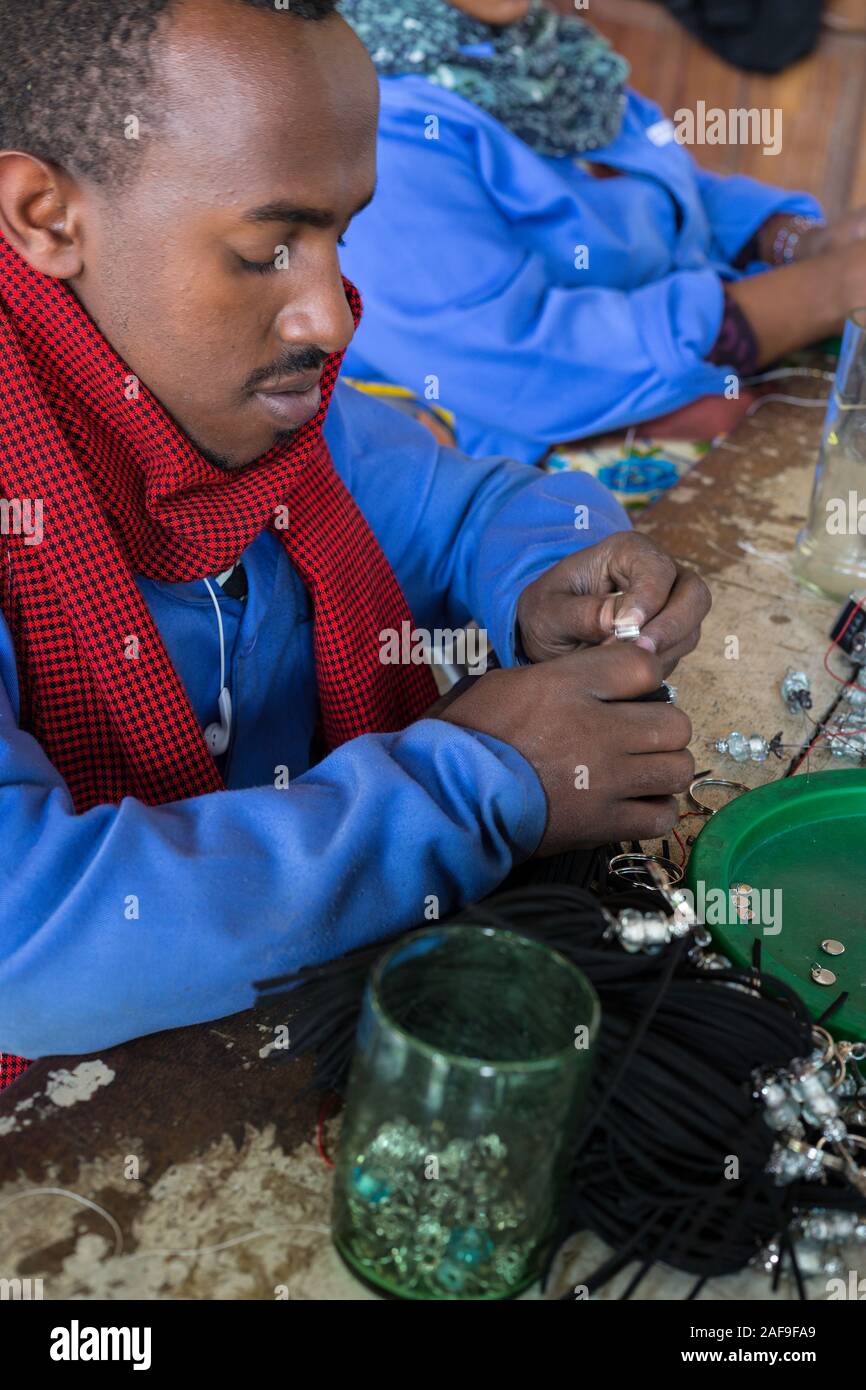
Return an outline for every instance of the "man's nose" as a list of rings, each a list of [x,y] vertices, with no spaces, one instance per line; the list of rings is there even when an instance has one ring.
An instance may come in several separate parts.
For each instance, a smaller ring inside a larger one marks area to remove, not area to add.
[[[280,341],[289,346],[306,346],[312,343],[328,354],[345,351],[354,334],[354,321],[342,281],[338,258],[335,253],[303,277],[302,287],[294,287],[291,298],[279,312],[276,322],[276,331]]]

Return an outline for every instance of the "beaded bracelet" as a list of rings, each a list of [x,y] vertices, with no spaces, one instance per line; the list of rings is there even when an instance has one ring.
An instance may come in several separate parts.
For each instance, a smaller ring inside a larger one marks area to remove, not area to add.
[[[817,226],[827,225],[818,219],[797,215],[781,226],[774,239],[770,262],[775,266],[791,265],[795,260],[797,249],[804,233]]]

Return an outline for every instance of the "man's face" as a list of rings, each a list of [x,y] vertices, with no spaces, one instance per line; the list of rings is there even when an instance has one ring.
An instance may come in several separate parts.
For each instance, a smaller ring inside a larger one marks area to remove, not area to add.
[[[354,329],[341,281],[337,242],[355,212],[370,198],[375,183],[376,76],[358,39],[339,17],[310,22],[220,0],[186,0],[170,13],[156,60],[158,80],[152,95],[165,114],[163,130],[143,149],[141,166],[121,190],[85,189],[84,268],[71,285],[111,344],[195,443],[223,466],[238,467],[253,461],[313,417],[319,405],[319,378],[326,355],[346,348]]]
[[[477,19],[495,26],[504,26],[516,22],[525,17],[531,7],[532,0],[448,0],[452,6]]]

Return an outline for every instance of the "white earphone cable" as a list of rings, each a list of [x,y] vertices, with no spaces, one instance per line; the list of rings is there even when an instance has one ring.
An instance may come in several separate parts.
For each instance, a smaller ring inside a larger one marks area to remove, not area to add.
[[[225,687],[225,642],[222,616],[219,603],[209,579],[205,578],[203,581],[207,588],[214,606],[216,613],[218,626],[220,647],[220,693]]]

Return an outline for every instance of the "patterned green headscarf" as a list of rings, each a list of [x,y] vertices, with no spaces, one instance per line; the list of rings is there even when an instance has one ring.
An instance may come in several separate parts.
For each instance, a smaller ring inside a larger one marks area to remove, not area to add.
[[[615,139],[620,129],[625,102],[624,89],[630,66],[589,25],[574,17],[563,17],[541,7],[537,0],[524,19],[504,27],[491,26],[470,17],[443,0],[342,0],[341,11],[366,45],[379,72],[386,76],[417,74],[487,110],[533,148],[547,155],[571,155],[602,148]]]

